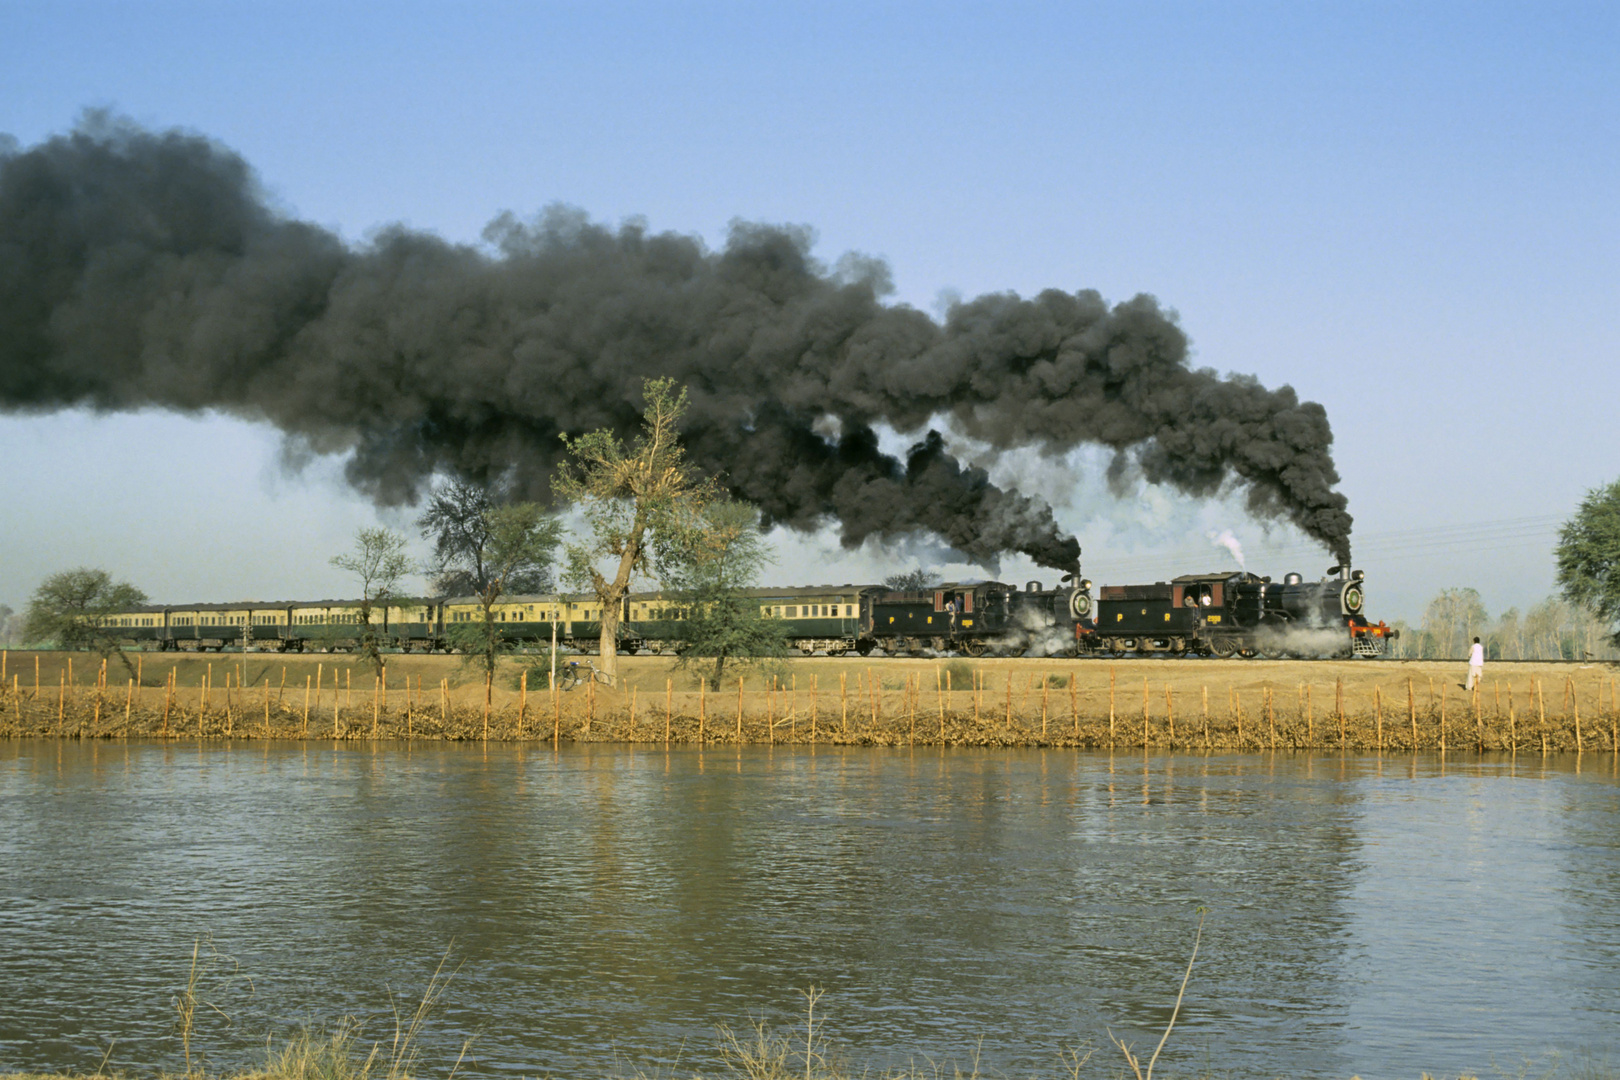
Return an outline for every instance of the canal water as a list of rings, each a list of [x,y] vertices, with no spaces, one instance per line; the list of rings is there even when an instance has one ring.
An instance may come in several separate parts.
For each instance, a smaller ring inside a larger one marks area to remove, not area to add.
[[[1505,757],[1118,754],[1064,751],[688,748],[120,743],[11,740],[0,744],[0,1069],[150,1070],[183,1062],[173,1007],[201,941],[194,1050],[210,1070],[250,1065],[299,1025],[359,1016],[371,1037],[391,1033],[390,1000],[412,1006],[443,956],[454,973],[424,1031],[418,1075],[444,1077],[469,1037],[463,1074],[513,1076],[686,1075],[715,1065],[715,1025],[801,1022],[806,988],[819,987],[826,1035],[856,1065],[949,1060],[1016,1077],[1058,1075],[1063,1047],[1100,1046],[1091,1074],[1114,1075],[1110,1031],[1150,1050],[1169,1014],[1203,914],[1202,944],[1159,1075],[1418,1077],[1420,1072],[1515,1071],[1527,1056],[1620,1056],[1620,782],[1612,755]]]

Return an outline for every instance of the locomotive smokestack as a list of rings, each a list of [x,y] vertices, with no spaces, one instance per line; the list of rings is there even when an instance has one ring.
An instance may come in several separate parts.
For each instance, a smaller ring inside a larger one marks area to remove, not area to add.
[[[395,225],[360,247],[270,209],[247,162],[225,147],[193,134],[151,131],[93,112],[71,133],[0,159],[0,409],[219,410],[279,425],[296,449],[348,453],[347,478],[380,504],[411,503],[439,473],[485,482],[505,478],[517,496],[547,500],[564,433],[603,427],[635,432],[645,377],[670,375],[691,389],[684,433],[692,460],[763,511],[766,522],[806,530],[836,519],[846,546],[929,530],[981,565],[1010,550],[1062,571],[1078,565],[1080,544],[1059,530],[1045,502],[998,487],[947,452],[937,424],[996,452],[1032,446],[1052,456],[1085,443],[1105,446],[1148,479],[1200,497],[1234,481],[1257,516],[1291,521],[1347,563],[1351,522],[1330,453],[1332,435],[1323,407],[1253,381],[1189,367],[1187,336],[1150,295],[1110,306],[1095,291],[990,294],[952,305],[942,325],[909,306],[883,303],[892,286],[882,262],[850,255],[830,269],[813,259],[808,229],[737,223],[718,252],[696,237],[593,224],[579,211],[555,206],[530,222],[501,215],[475,248]],[[878,449],[880,426],[918,437],[904,462]]]

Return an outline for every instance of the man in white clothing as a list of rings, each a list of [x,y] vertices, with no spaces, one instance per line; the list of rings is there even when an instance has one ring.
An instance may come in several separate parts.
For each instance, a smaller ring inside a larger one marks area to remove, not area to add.
[[[1484,663],[1484,649],[1479,637],[1475,637],[1469,653],[1469,666],[1466,687],[1467,691],[1472,691],[1481,683]]]

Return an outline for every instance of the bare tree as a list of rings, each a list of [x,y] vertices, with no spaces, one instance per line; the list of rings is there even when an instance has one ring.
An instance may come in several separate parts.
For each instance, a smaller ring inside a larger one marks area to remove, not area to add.
[[[375,607],[386,602],[394,596],[400,582],[412,569],[411,561],[406,554],[407,542],[400,534],[384,528],[361,528],[356,535],[354,549],[349,553],[334,556],[330,561],[332,566],[352,573],[360,580],[362,591],[360,614],[359,646],[364,659],[380,670],[382,665],[379,637],[372,621]]]
[[[571,460],[563,462],[552,485],[558,496],[578,506],[591,532],[588,541],[567,545],[566,577],[572,585],[593,590],[601,606],[600,652],[603,670],[612,678],[617,675],[617,642],[623,601],[636,574],[647,572],[652,541],[660,534],[676,548],[682,546],[673,539],[685,531],[702,528],[702,508],[716,496],[713,483],[700,478],[685,458],[676,427],[686,407],[687,395],[670,378],[645,380],[642,430],[627,447],[611,430],[597,430],[576,438],[562,437]],[[608,574],[598,566],[606,563]]]

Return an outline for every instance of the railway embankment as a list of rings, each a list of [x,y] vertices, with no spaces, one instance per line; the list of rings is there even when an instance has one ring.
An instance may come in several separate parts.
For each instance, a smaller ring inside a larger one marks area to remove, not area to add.
[[[10,653],[0,657],[0,736],[77,738],[559,741],[694,744],[1137,748],[1239,751],[1302,749],[1487,752],[1616,752],[1620,747],[1619,670],[1608,664],[1495,664],[1475,691],[1464,688],[1460,663],[1369,661],[1279,661],[806,658],[728,673],[716,687],[668,657],[625,657],[614,686],[593,681],[553,690],[549,667],[530,657],[505,660],[492,685],[457,657],[394,655],[380,673],[343,655],[287,657],[274,654],[142,654],[105,661],[95,653]]]

